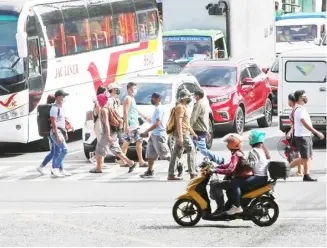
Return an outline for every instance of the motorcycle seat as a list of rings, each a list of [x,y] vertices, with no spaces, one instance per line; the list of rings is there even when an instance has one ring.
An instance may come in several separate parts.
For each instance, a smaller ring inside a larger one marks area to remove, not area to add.
[[[250,192],[265,186],[271,183],[267,181],[267,182],[261,184],[257,184],[247,185],[243,187],[241,187],[241,189],[242,195]]]

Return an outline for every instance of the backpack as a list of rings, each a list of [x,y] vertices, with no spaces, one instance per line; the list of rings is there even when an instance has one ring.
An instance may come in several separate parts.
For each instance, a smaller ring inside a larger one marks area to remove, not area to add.
[[[118,130],[121,124],[121,119],[118,113],[115,109],[111,108],[106,108],[108,109],[108,113],[109,123],[110,127],[114,130]]]
[[[50,111],[52,107],[55,104],[41,104],[43,105],[38,105],[37,110],[37,120],[39,136],[44,137],[49,137],[50,135],[51,126],[50,115]],[[58,108],[57,118],[60,114],[60,108]]]
[[[171,109],[170,115],[167,123],[166,130],[166,131],[168,135],[172,134],[175,130],[175,123],[176,125],[175,121],[176,123],[175,118],[175,107]]]

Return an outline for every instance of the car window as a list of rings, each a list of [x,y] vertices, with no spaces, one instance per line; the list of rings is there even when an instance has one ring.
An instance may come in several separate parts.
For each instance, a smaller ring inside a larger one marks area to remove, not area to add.
[[[240,78],[241,82],[246,78],[251,78],[250,74],[249,73],[247,68],[243,69],[243,71],[241,73]]]
[[[229,86],[233,86],[237,84],[237,79],[236,75],[237,72],[236,67],[226,66],[194,66],[190,65],[186,67],[185,67],[182,73],[189,73],[194,76],[195,76],[197,80],[202,87],[214,87]]]
[[[153,93],[157,92],[161,94],[162,98],[161,103],[165,105],[166,104],[171,104],[172,100],[172,84],[170,83],[157,83],[155,82],[151,83],[148,82],[144,83],[137,83],[137,93],[135,97],[136,104],[143,105],[151,105],[151,98]],[[127,84],[121,84],[120,95],[120,99],[122,103],[127,95]]]
[[[197,88],[195,84],[189,83],[184,83],[180,85],[177,90],[176,97],[177,99],[181,90],[185,89],[189,90],[193,95],[194,92]]]
[[[261,72],[259,68],[257,67],[259,66],[254,65],[250,65],[252,66],[248,67],[249,73],[250,71],[251,78],[255,78],[261,74]]]

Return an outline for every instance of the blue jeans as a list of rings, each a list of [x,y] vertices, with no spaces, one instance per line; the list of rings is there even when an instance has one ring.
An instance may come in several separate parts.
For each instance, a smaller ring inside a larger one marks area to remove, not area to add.
[[[200,153],[204,156],[209,158],[211,162],[212,161],[216,163],[219,164],[222,162],[222,159],[217,156],[213,153],[207,149],[206,144],[206,138],[204,137],[199,137],[198,141],[193,139],[193,140],[195,147],[199,149]]]
[[[231,183],[232,185],[232,189],[234,197],[234,204],[237,208],[238,207],[242,204],[240,204],[242,192],[241,194],[241,187],[255,185],[259,186],[264,184],[267,182],[268,178],[267,176],[251,176],[247,178],[234,178]]]
[[[41,165],[44,167],[52,160],[53,160],[54,155],[56,152],[56,147],[54,143],[50,137],[48,137],[49,141],[51,144],[51,150],[49,154],[47,154],[47,155],[43,161]]]
[[[53,168],[59,168],[57,169],[63,170],[63,163],[64,159],[68,152],[68,147],[66,143],[64,135],[63,135],[60,130],[58,134],[62,142],[61,144],[58,144],[54,133],[51,129],[50,136],[55,147],[56,153],[54,153],[53,162]]]

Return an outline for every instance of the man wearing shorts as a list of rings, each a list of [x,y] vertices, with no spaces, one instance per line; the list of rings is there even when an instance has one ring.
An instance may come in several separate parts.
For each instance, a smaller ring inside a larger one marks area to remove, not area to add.
[[[149,166],[147,170],[144,174],[140,175],[143,178],[149,178],[154,177],[154,169],[153,171],[154,162],[159,156],[161,160],[162,159],[170,160],[170,153],[169,148],[167,142],[167,138],[166,127],[169,116],[165,106],[161,105],[161,95],[158,93],[153,93],[152,96],[151,103],[156,106],[152,118],[152,126],[147,130],[140,135],[143,137],[148,137],[148,133],[151,132],[151,135],[149,139],[146,151],[146,157],[148,160],[148,164]]]
[[[148,164],[144,160],[142,154],[142,147],[143,139],[140,135],[139,122],[139,114],[145,119],[151,123],[151,120],[139,112],[136,107],[135,95],[137,94],[137,87],[135,83],[131,82],[127,84],[127,89],[128,95],[125,97],[123,107],[124,129],[124,142],[122,146],[122,150],[125,155],[128,149],[129,144],[136,142],[136,150],[138,157],[140,167],[148,167]]]
[[[311,135],[312,137],[312,133],[318,136],[321,140],[324,139],[324,135],[312,127],[311,119],[307,111],[304,107],[308,100],[305,94],[305,90],[299,90],[294,93],[294,96],[297,104],[296,109],[294,112],[294,135],[296,147],[300,154],[304,168],[304,174],[303,181],[317,181],[317,179],[311,178],[309,174],[310,170],[313,150],[313,145]]]

